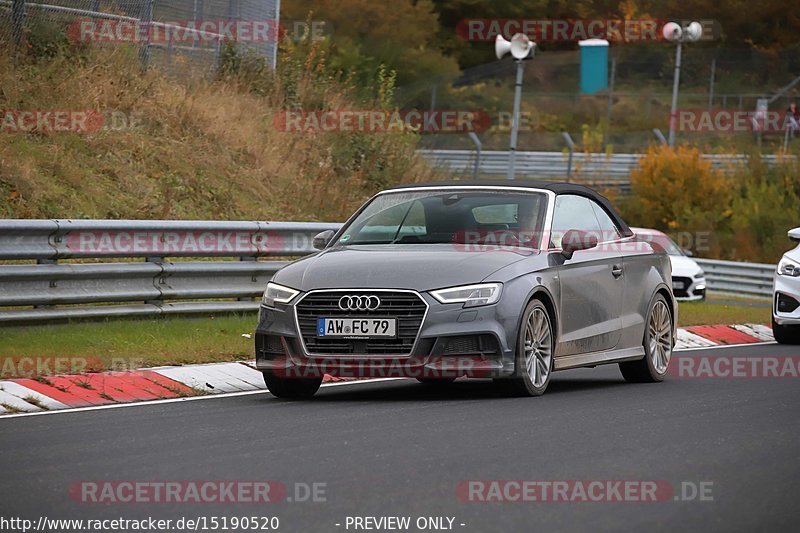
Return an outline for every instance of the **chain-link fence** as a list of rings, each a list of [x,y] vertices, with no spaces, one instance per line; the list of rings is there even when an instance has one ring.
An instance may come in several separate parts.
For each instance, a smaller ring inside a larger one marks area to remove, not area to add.
[[[228,51],[234,49],[241,53],[256,53],[274,67],[279,36],[279,0],[0,0],[0,42],[10,49],[50,42],[67,41],[105,46],[135,46],[143,63],[163,67],[168,71],[180,75],[206,73],[213,70]]]
[[[549,151],[567,149],[561,132],[568,132],[584,151],[638,152],[661,139],[652,131],[657,128],[666,136],[669,128],[675,53],[675,47],[667,44],[654,44],[645,46],[615,47],[610,53],[607,67],[609,88],[596,94],[580,94],[580,51],[543,51],[526,63],[522,98],[519,149]],[[773,130],[760,137],[749,127],[751,115],[755,115],[759,100],[766,99],[770,112],[784,117],[791,102],[800,101],[800,49],[796,48],[773,53],[747,49],[688,46],[684,50],[677,110],[689,112],[695,119],[678,130],[678,141],[712,147],[734,145],[739,152],[761,142],[768,143],[764,150],[781,149],[786,145],[785,129]],[[403,108],[479,110],[491,116],[491,127],[479,133],[482,149],[508,149],[513,99],[514,63],[508,59],[465,69],[457,80],[431,79],[396,89],[397,105]],[[428,135],[423,138],[423,146],[433,149],[472,149],[476,146],[467,135]],[[744,126],[722,130],[704,127],[703,120],[716,120],[717,116],[745,118]],[[800,143],[795,136],[789,145]]]

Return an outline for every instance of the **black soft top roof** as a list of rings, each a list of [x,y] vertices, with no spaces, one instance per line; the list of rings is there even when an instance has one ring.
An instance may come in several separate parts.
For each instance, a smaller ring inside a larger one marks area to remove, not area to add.
[[[596,191],[580,184],[548,181],[526,180],[453,180],[449,181],[404,184],[392,187],[386,190],[431,187],[441,188],[456,187],[505,187],[534,188],[552,191],[556,194],[570,194],[587,197],[595,201],[603,207],[622,232],[626,238],[634,234],[607,199]]]

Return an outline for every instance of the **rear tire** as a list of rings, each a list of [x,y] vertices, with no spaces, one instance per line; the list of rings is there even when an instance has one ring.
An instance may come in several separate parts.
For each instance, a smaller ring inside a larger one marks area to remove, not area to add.
[[[773,316],[772,321],[772,330],[776,343],[794,345],[800,344],[800,326],[784,326],[776,323]]]
[[[551,317],[542,301],[534,299],[525,308],[518,335],[515,359],[515,376],[509,379],[499,380],[508,393],[515,396],[539,396],[544,393],[549,383],[554,366],[554,357],[555,337]]]
[[[639,360],[619,363],[619,368],[625,380],[632,383],[658,382],[662,381],[666,375],[673,348],[673,318],[666,300],[661,294],[657,294],[652,301],[647,317],[643,342],[645,354],[643,358]]]
[[[262,372],[268,391],[275,397],[286,399],[307,399],[313,397],[320,387],[322,382],[322,378],[284,378],[276,376],[272,371],[264,371]]]

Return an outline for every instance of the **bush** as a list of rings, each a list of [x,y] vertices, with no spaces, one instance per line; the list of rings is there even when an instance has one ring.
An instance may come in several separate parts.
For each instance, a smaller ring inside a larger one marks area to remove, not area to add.
[[[769,169],[762,175],[744,170],[737,174],[739,185],[732,204],[731,233],[729,240],[725,243],[726,255],[729,259],[748,260],[775,264],[791,244],[787,239],[786,233],[789,229],[800,226],[800,170],[795,163],[782,165]]]
[[[623,201],[623,210],[635,225],[653,228],[668,232],[693,232],[706,231],[717,232],[727,224],[730,217],[732,196],[729,182],[722,173],[713,169],[710,162],[702,158],[699,150],[686,147],[671,148],[663,145],[650,148],[631,175],[632,196]]]
[[[751,156],[747,165],[738,169],[728,177],[712,168],[710,162],[703,160],[698,150],[682,147],[674,149],[664,146],[650,148],[631,175],[632,195],[617,202],[630,225],[654,228],[673,235],[677,241],[694,249],[701,257],[757,262],[774,263],[790,245],[786,237],[787,230],[800,225],[800,169],[798,163],[789,161],[770,168],[756,155]],[[710,239],[698,238],[702,235],[710,235]]]

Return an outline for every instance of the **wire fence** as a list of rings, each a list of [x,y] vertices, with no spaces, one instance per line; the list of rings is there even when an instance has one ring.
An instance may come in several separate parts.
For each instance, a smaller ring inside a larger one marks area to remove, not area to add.
[[[38,0],[0,0],[0,43],[17,50],[67,41],[95,46],[130,46],[135,48],[143,64],[157,66],[172,74],[184,76],[212,72],[218,67],[226,52],[232,49],[242,54],[256,53],[274,67],[279,36],[279,0]]]
[[[582,146],[584,124],[593,129],[587,137],[602,137],[595,145],[581,147],[590,151],[640,152],[659,139],[652,130],[659,129],[666,135],[669,128],[675,53],[674,45],[657,43],[637,46],[611,45],[607,66],[608,88],[594,94],[581,94],[580,89],[580,51],[543,51],[526,63],[522,92],[519,149],[540,151],[564,149],[560,133],[567,130]],[[738,152],[763,142],[765,154],[786,151],[785,128],[775,128],[761,136],[751,128],[749,118],[759,110],[759,101],[767,101],[767,111],[783,118],[791,102],[800,102],[800,49],[796,47],[774,53],[748,49],[702,46],[686,47],[683,54],[677,110],[689,113],[694,118],[677,131],[678,141],[711,148],[728,148]],[[510,129],[515,67],[512,60],[501,60],[465,69],[456,80],[434,78],[400,87],[395,91],[399,106],[406,108],[457,109],[479,110],[491,116],[491,127],[478,133],[484,149],[507,149]],[[423,138],[423,147],[433,149],[469,149],[474,145],[466,135],[431,135]],[[704,127],[703,119],[714,121],[721,116],[744,117],[745,127],[728,128]]]

